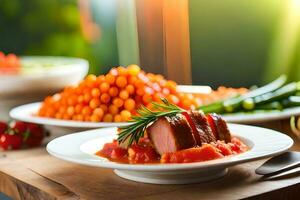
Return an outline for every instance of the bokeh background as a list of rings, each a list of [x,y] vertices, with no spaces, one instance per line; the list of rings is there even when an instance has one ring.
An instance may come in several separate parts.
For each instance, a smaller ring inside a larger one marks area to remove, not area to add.
[[[243,86],[247,87],[256,84],[260,85],[275,78],[282,73],[288,73],[290,80],[300,80],[300,0],[248,0],[244,1],[234,0],[224,0],[217,3],[209,0],[189,0],[190,36],[192,72],[193,84],[210,85],[214,87],[221,85],[236,87]],[[118,7],[118,0],[25,0],[0,0],[0,50],[6,53],[14,52],[19,55],[49,55],[81,57],[87,59],[90,63],[90,72],[97,74],[106,72],[110,67],[131,62],[139,62],[137,51],[138,45],[134,39],[135,35],[131,35],[133,39],[124,43],[122,39],[122,34],[131,34],[127,32],[121,33],[128,27],[134,27],[136,18],[124,14],[135,12],[134,3],[124,8]],[[125,45],[129,46],[124,52],[121,47]]]

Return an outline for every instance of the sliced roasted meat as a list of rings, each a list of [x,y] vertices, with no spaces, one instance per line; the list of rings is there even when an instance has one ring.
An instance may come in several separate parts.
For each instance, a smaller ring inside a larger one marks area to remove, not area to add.
[[[204,114],[203,112],[197,111],[191,111],[188,113],[191,119],[194,124],[197,131],[197,134],[195,135],[194,136],[196,140],[198,145],[201,146],[202,143],[206,143],[215,142],[216,140],[216,139],[208,122],[207,118]]]
[[[218,140],[222,140],[226,142],[227,143],[231,141],[231,134],[229,130],[226,122],[225,121],[221,116],[214,113],[215,114],[209,114],[209,116],[213,121],[215,123],[211,125],[215,127],[214,128],[217,134],[217,138]]]
[[[153,146],[160,155],[167,153],[176,152],[176,151],[193,147],[197,145],[195,140],[193,136],[192,130],[187,121],[185,117],[181,114],[177,114],[176,116],[168,117],[161,117],[155,122],[147,128],[147,133],[152,142]]]

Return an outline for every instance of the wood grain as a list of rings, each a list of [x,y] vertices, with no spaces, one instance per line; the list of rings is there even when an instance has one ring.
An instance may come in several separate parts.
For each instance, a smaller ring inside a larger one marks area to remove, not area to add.
[[[38,148],[29,150],[10,152],[2,152],[0,155],[0,191],[10,196],[14,199],[119,199],[170,199],[174,200],[215,199],[243,199],[241,198],[266,199],[294,199],[295,195],[299,195],[300,179],[299,173],[294,174],[285,178],[273,180],[264,180],[259,176],[254,173],[255,169],[265,161],[263,160],[247,163],[230,168],[228,174],[223,178],[205,183],[186,185],[155,185],[139,183],[123,179],[115,175],[112,170],[93,167],[84,166],[66,162],[55,158],[47,154],[44,148]],[[276,122],[273,127],[280,128],[286,128],[286,123]],[[299,141],[296,142],[293,148],[299,149]]]

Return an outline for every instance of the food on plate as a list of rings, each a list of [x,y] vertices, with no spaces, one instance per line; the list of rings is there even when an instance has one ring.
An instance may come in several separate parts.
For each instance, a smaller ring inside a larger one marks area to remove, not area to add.
[[[300,106],[300,101],[299,97],[300,89],[300,82],[293,82],[286,84],[287,77],[284,74],[277,79],[270,83],[262,87],[255,89],[251,90],[246,93],[234,96],[230,98],[220,101],[205,105],[199,106],[198,109],[200,109],[205,113],[209,113],[213,112],[221,114],[226,113],[231,113],[243,111],[266,110],[281,110],[285,108]]]
[[[139,163],[143,164],[148,163],[186,163],[204,161],[222,158],[226,156],[235,155],[247,151],[248,149],[247,145],[237,138],[232,136],[225,121],[218,114],[210,114],[206,115],[200,111],[187,111],[163,99],[161,103],[153,103],[154,112],[145,107],[138,110],[139,116],[133,116],[132,124],[120,128],[117,140],[105,144],[102,149],[97,152],[96,155],[104,157],[116,162],[135,164]]]
[[[41,145],[43,140],[48,134],[48,132],[41,126],[36,124],[23,122],[19,121],[13,121],[9,123],[3,122],[0,121],[0,149],[5,150],[13,150],[20,149],[23,147],[36,147]]]
[[[132,115],[136,115],[136,110],[143,105],[152,110],[152,102],[161,102],[161,98],[165,98],[173,104],[185,109],[194,109],[204,103],[214,101],[218,95],[221,99],[231,96],[245,93],[245,89],[221,88],[211,94],[211,98],[208,98],[209,94],[205,96],[181,93],[177,89],[177,84],[173,81],[165,79],[162,75],[143,72],[138,65],[130,65],[129,66],[112,68],[106,75],[94,76],[96,75],[88,75],[79,85],[67,87],[60,93],[45,98],[38,112],[38,116],[58,119],[71,120],[94,122],[124,122],[130,120]]]
[[[1,51],[0,52],[0,74],[15,74],[19,72],[21,64],[20,65],[20,60],[16,55],[11,53],[6,55]]]

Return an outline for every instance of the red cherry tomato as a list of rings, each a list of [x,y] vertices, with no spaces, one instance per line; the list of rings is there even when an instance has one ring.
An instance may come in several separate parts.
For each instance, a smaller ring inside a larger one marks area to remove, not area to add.
[[[41,138],[29,137],[25,142],[25,144],[29,146],[30,147],[37,147],[41,145],[43,140],[43,138]]]
[[[25,133],[27,129],[27,124],[25,122],[17,121],[12,125],[12,128],[17,134],[22,135],[24,134],[22,133]]]
[[[27,130],[29,131],[30,135],[30,137],[37,138],[43,138],[45,134],[44,133],[44,129],[40,126],[39,125],[30,123],[30,124],[27,125]]]
[[[22,137],[21,137],[18,135],[2,134],[0,137],[0,147],[5,150],[16,149],[20,149],[22,145]]]
[[[8,127],[7,123],[0,121],[0,134],[5,133]]]

